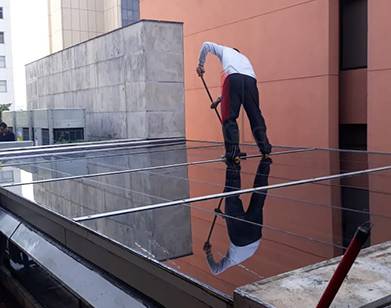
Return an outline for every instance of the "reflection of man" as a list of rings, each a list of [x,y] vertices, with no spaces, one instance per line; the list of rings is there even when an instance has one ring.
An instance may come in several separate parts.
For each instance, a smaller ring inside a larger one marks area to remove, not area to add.
[[[206,253],[208,263],[212,273],[216,275],[231,267],[241,263],[252,256],[259,247],[262,234],[262,229],[263,217],[263,208],[267,191],[253,192],[247,211],[244,211],[243,205],[240,196],[233,196],[225,198],[225,215],[237,218],[225,217],[230,243],[228,251],[224,257],[218,262],[215,261],[211,250],[211,246],[209,243],[205,244],[204,249]],[[226,175],[225,192],[237,190],[241,188],[240,165],[231,164],[227,166]],[[260,161],[254,183],[254,187],[268,186],[268,178],[270,171],[271,158],[265,158]]]
[[[16,141],[14,133],[8,129],[7,125],[5,122],[1,122],[0,125],[0,142],[3,141]]]

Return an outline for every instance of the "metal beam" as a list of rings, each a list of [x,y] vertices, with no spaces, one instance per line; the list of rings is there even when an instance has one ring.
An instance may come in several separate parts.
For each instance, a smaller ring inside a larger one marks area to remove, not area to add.
[[[319,150],[325,151],[342,152],[351,153],[366,154],[391,155],[391,152],[374,151],[358,150],[347,149],[331,148],[317,147],[314,149]],[[273,145],[273,148],[279,147],[283,148],[292,149],[301,149],[305,147],[295,146],[275,145]],[[240,143],[240,145],[249,146],[256,146],[256,144],[252,143]],[[193,139],[187,139],[187,141],[195,142],[203,142],[201,141],[202,140]],[[204,142],[213,143],[220,143],[217,141],[202,141]]]
[[[177,167],[205,164],[219,162],[223,162],[225,159],[219,158],[217,159],[205,160],[201,161],[181,163],[175,164],[166,165],[149,167],[130,169],[114,171],[107,172],[101,173],[96,173],[81,175],[63,177],[47,179],[31,181],[29,182],[22,182],[0,185],[2,187],[11,187],[24,185],[37,184],[52,182],[67,180],[71,180],[103,176],[122,174],[129,173],[144,171],[153,170],[163,169]],[[277,152],[270,154],[273,155],[277,155],[293,153],[311,151],[314,149],[300,149],[302,150],[297,150]],[[261,157],[263,154],[257,154],[253,155],[249,155],[245,158],[252,158]]]
[[[175,151],[187,150],[200,149],[208,149],[214,147],[220,147],[224,145],[209,145],[179,148],[163,149],[155,151],[149,151],[126,153],[120,153],[109,155],[102,155],[83,157],[79,157],[69,158],[65,155],[70,155],[77,154],[77,152],[68,153],[56,155],[55,154],[39,155],[33,157],[42,157],[47,156],[51,157],[64,155],[64,158],[59,158],[55,160],[50,160],[46,159],[38,161],[33,161],[4,164],[1,164],[1,167],[22,166],[33,165],[41,163],[46,164],[54,162],[58,162],[71,161],[79,159],[88,159],[103,158],[123,156],[135,155],[166,152]],[[102,149],[100,150],[84,151],[89,153],[92,152],[101,152],[117,150],[126,150],[152,148],[157,148],[163,146],[160,144],[156,145],[152,144],[150,145],[145,145],[128,147],[124,147],[120,149],[115,148],[113,149]],[[165,143],[164,146],[168,146],[181,145],[186,143],[178,142],[173,143]]]
[[[181,141],[171,142],[156,144],[148,144],[124,146],[112,148],[113,147],[106,147],[97,149],[74,151],[70,151],[50,153],[40,153],[28,155],[10,156],[2,158],[0,156],[0,161],[9,160],[20,160],[34,158],[49,157],[54,157],[70,155],[90,153],[105,152],[109,151],[111,152],[115,151],[128,150],[144,148],[153,147],[165,146],[185,144],[185,142]]]
[[[126,146],[135,146],[155,144],[163,144],[175,142],[179,142],[186,143],[185,139],[181,138],[173,139],[169,139],[147,140],[140,141],[126,142],[119,142],[100,144],[92,144],[63,147],[55,148],[57,147],[47,147],[49,148],[41,147],[35,150],[33,146],[25,150],[20,150],[4,151],[0,152],[0,158],[7,159],[11,157],[15,156],[15,158],[27,158],[33,156],[33,155],[38,156],[45,154],[58,155],[62,155],[65,153],[76,153],[91,152],[99,150],[107,150],[109,149],[114,150],[121,149]]]
[[[294,181],[276,184],[260,187],[251,188],[228,192],[190,198],[168,202],[150,205],[129,209],[119,210],[73,218],[74,221],[79,222],[110,217],[137,212],[149,210],[184,204],[188,204],[215,199],[224,198],[249,193],[273,189],[282,188],[300,185],[341,178],[382,171],[390,170],[391,166],[382,167],[362,170],[358,171],[313,178]]]

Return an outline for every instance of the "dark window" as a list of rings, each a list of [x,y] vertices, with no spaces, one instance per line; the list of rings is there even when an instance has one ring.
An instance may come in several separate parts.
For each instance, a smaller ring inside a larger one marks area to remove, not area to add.
[[[6,57],[4,56],[0,56],[0,68],[5,68],[6,66]]]
[[[339,138],[340,142],[340,149],[363,150],[367,149],[367,124],[344,124],[340,126],[340,134]]]
[[[362,175],[356,178],[350,177],[340,179],[341,189],[341,202],[342,208],[347,210],[342,211],[342,226],[343,246],[347,247],[355,232],[360,225],[370,220],[369,212],[368,175]],[[345,124],[340,126],[340,148],[351,150],[367,150],[367,124]],[[347,172],[356,170],[358,164],[360,164],[360,169],[364,169],[368,168],[368,158],[366,153],[360,154],[360,160],[357,152],[353,157],[351,152],[340,152],[340,164],[341,172]],[[352,167],[352,161],[354,161],[354,165]],[[365,247],[369,244],[366,242]]]
[[[63,129],[54,129],[53,134],[54,132],[54,143],[67,143],[76,142],[84,140],[84,129],[82,128],[67,128]]]
[[[341,0],[340,4],[341,10],[340,27],[341,25],[340,64],[341,71],[350,69],[363,68],[367,68],[367,53],[368,21],[368,9],[367,0]]]
[[[139,0],[122,0],[121,3],[121,12],[122,26],[125,26],[133,23],[139,20]]]
[[[50,143],[49,133],[49,129],[42,129],[42,145],[49,145]]]
[[[0,32],[0,43],[3,44],[4,44],[4,32]]]
[[[22,135],[23,133],[23,140],[30,140],[30,137],[29,128],[25,128],[21,129],[23,130]]]
[[[6,93],[7,91],[7,81],[5,80],[0,80],[0,92],[2,93]]]
[[[9,126],[8,125],[8,130],[12,132],[13,132],[13,127]]]
[[[3,7],[0,7],[0,19],[3,19],[4,18],[3,13]]]

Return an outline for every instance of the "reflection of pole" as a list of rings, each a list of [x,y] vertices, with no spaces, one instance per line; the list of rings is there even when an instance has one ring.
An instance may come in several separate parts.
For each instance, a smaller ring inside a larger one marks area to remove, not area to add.
[[[209,97],[212,104],[214,103],[212,102],[214,102],[210,92],[203,77],[203,75],[200,76],[200,77],[203,83],[205,89]],[[217,109],[216,108],[212,108],[214,109],[217,116],[221,124],[222,124],[222,120],[220,115]]]
[[[371,225],[369,223],[365,223],[358,228],[353,239],[352,239],[333,276],[332,277],[317,306],[317,308],[325,308],[330,306],[338,291],[346,276],[354,262],[362,247],[362,246],[366,241],[370,234]]]
[[[222,203],[222,202],[224,198],[221,198],[219,202],[219,204],[217,208],[216,210],[215,208],[215,213],[214,217],[209,233],[207,240],[205,243],[206,244],[210,242],[210,240],[216,221],[218,214],[217,216],[217,212],[221,212],[220,210]]]

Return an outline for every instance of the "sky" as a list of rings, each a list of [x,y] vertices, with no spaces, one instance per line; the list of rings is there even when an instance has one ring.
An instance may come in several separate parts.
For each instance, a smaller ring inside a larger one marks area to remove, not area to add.
[[[26,109],[26,95],[25,72],[25,64],[32,62],[49,54],[48,15],[48,0],[10,0],[11,28],[12,51],[13,61],[15,100],[15,110]]]

